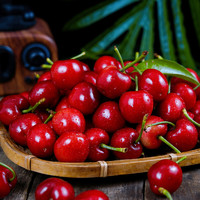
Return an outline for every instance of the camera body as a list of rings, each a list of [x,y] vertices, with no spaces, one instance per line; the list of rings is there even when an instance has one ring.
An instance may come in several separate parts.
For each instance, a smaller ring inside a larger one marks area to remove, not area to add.
[[[37,17],[35,25],[27,29],[12,31],[6,31],[0,32],[0,96],[19,93],[30,90],[35,82],[35,71],[39,74],[44,72],[40,65],[46,63],[46,58],[50,58],[52,61],[56,61],[58,58],[58,53],[56,44],[54,40],[51,32],[47,23],[43,20]]]

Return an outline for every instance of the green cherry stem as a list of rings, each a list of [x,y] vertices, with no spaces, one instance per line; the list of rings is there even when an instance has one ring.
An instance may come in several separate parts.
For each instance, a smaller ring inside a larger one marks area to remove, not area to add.
[[[139,77],[135,76],[135,81],[134,79],[135,83],[135,91],[138,91],[138,78]]]
[[[187,158],[185,155],[184,157],[183,157],[176,161],[177,164],[179,164],[179,163]]]
[[[142,136],[142,134],[144,130],[145,124],[148,117],[148,114],[145,114],[142,121],[142,124],[139,136],[138,137],[135,141],[135,143],[138,143],[140,140]]]
[[[148,51],[143,51],[141,55],[136,59],[132,62],[126,65],[124,68],[120,69],[120,71],[124,72],[125,70],[137,63],[144,59],[147,55],[148,53]]]
[[[77,59],[87,54],[86,53],[84,50],[83,52],[71,58],[72,59]]]
[[[120,152],[125,153],[127,152],[128,148],[122,148],[114,147],[107,145],[103,143],[101,143],[100,146],[102,148],[108,149],[109,150],[116,151]]]
[[[170,200],[174,200],[173,199],[169,191],[168,191],[162,187],[160,187],[159,186],[158,191],[165,196]]]
[[[6,168],[12,172],[13,177],[8,180],[11,182],[15,179],[16,175],[15,171],[13,169],[7,165],[1,162],[0,161],[0,165]]]
[[[139,57],[139,52],[136,52],[135,55],[135,59],[138,59]]]
[[[163,121],[159,122],[147,125],[146,127],[145,125],[145,129],[149,127],[151,127],[157,125],[165,124],[169,124],[174,127],[175,127],[175,124],[171,122],[167,121]]]
[[[50,113],[50,114],[46,120],[45,119],[44,124],[46,124],[53,118],[54,114],[52,113]]]
[[[35,77],[38,79],[40,78],[40,75],[38,73],[34,72]]]
[[[46,62],[49,64],[43,64],[40,66],[44,69],[51,69],[52,65],[53,65],[53,61],[49,58],[46,58]]]
[[[47,63],[50,63],[48,64],[53,65],[53,61],[49,58],[46,59]]]
[[[171,78],[170,76],[168,83],[168,95],[171,91]]]
[[[185,117],[191,122],[198,127],[200,127],[200,124],[193,120],[188,114],[185,108],[182,110],[182,111]]]
[[[122,69],[124,69],[125,65],[124,67],[124,63],[121,55],[117,47],[115,46],[114,45],[114,50],[116,53],[119,59],[122,66]],[[122,71],[125,72],[125,70]]]
[[[163,57],[156,53],[154,53],[154,56],[160,60],[163,60]]]
[[[32,106],[25,110],[22,110],[22,112],[23,114],[31,112],[34,112],[37,107],[45,101],[45,98],[40,99],[34,106]]]
[[[192,89],[195,90],[198,88],[199,88],[200,84],[197,85],[197,86]]]
[[[177,153],[181,153],[176,147],[169,142],[162,136],[158,136],[158,139],[165,143],[165,144],[171,148]]]

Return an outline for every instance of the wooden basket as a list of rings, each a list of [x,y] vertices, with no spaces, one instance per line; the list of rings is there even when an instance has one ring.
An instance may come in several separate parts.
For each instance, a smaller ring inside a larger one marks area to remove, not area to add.
[[[139,173],[143,173],[148,171],[148,170],[153,164],[162,159],[170,159],[175,161],[184,156],[188,156],[185,160],[180,163],[180,166],[187,166],[196,164],[200,164],[200,149],[196,149],[178,154],[173,154],[173,153],[160,156],[156,156],[143,158],[122,160],[106,161],[92,162],[70,163],[54,161],[49,161],[40,159],[34,156],[20,146],[16,145],[10,137],[4,126],[0,122],[0,144],[4,152],[9,159],[16,164],[28,170],[48,175],[55,176],[77,178],[84,178],[101,177],[122,175]]]

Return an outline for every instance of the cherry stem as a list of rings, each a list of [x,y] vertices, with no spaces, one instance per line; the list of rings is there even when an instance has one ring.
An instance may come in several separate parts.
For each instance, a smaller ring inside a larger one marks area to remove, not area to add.
[[[35,77],[38,79],[40,78],[40,75],[38,73],[34,72]]]
[[[6,168],[12,172],[13,177],[8,180],[11,182],[15,179],[16,175],[15,171],[13,169],[7,165],[1,162],[0,161],[0,165]]]
[[[102,148],[108,149],[109,150],[116,151],[120,152],[125,153],[128,151],[128,148],[126,148],[114,147],[104,144],[105,143],[101,143],[100,146]]]
[[[198,127],[200,127],[200,124],[193,120],[188,114],[185,108],[184,107],[182,111],[184,115],[190,122],[191,122]]]
[[[53,118],[54,114],[52,113],[50,113],[50,114],[46,120],[45,119],[44,124],[46,124]]]
[[[142,136],[144,129],[146,121],[148,117],[148,114],[145,114],[143,118],[141,128],[140,133],[138,137],[135,141],[135,143],[138,143],[140,140]]]
[[[181,153],[176,147],[169,142],[162,136],[158,136],[158,139],[165,143],[167,145],[171,148],[177,153]]]
[[[47,64],[43,64],[40,66],[44,69],[51,69],[52,65]]]
[[[170,93],[171,89],[171,77],[168,82],[168,95]]]
[[[72,59],[77,59],[87,54],[86,53],[84,50],[83,52],[71,58]]]
[[[200,84],[197,85],[197,86],[192,89],[195,90],[198,88],[199,88]]]
[[[143,55],[141,55],[132,62],[126,65],[124,68],[120,69],[121,72],[122,70],[122,72],[129,68],[130,67],[144,59],[147,55],[148,53],[148,51],[143,51],[142,54]],[[136,70],[140,70],[139,69],[134,66]],[[137,71],[141,74],[143,72],[139,71]]]
[[[154,53],[154,56],[160,60],[163,60],[163,57],[156,53]]]
[[[184,157],[183,157],[176,161],[177,164],[179,164],[179,163],[187,158],[185,155]]]
[[[135,55],[135,59],[138,59],[139,55],[139,52],[136,52]]]
[[[160,122],[159,122],[151,124],[145,126],[145,129],[149,127],[155,126],[155,125],[168,124],[173,125],[171,126],[175,127],[175,124],[171,122],[167,121],[162,121]]]
[[[125,65],[124,67],[124,63],[121,55],[117,47],[115,46],[114,45],[114,49],[119,59],[122,66],[122,69],[124,69]],[[122,71],[125,72],[125,70]]]
[[[138,76],[135,76],[135,91],[138,91]]]
[[[51,65],[53,65],[53,61],[49,58],[47,58],[46,61]]]
[[[24,113],[34,112],[37,107],[45,101],[45,98],[43,98],[39,100],[35,105],[28,108],[29,109],[22,110],[22,113],[26,114]]]
[[[170,193],[168,192],[170,191],[168,191],[162,187],[160,187],[159,186],[158,191],[165,196],[170,200],[174,200],[173,199]]]
[[[47,108],[46,111],[53,115],[57,113],[56,112],[52,110]]]

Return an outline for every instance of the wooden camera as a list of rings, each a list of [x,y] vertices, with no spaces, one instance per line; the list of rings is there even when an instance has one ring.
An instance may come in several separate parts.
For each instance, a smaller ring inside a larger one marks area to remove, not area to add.
[[[29,28],[20,30],[10,31],[0,31],[0,96],[2,96],[10,94],[14,94],[30,90],[35,82],[35,76],[34,71],[40,74],[44,71],[41,67],[42,64],[46,63],[46,58],[49,58],[55,61],[58,59],[57,47],[55,43],[51,32],[46,22],[39,18],[35,18],[35,24]]]

